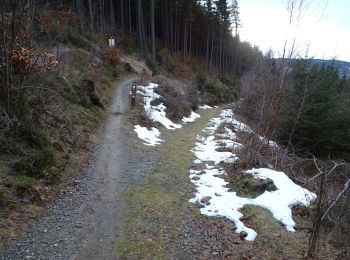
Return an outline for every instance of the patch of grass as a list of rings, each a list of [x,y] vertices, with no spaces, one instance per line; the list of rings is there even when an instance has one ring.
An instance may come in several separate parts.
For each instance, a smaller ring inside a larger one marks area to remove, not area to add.
[[[296,231],[298,232],[288,232],[280,222],[273,218],[272,213],[266,209],[256,206],[246,205],[242,211],[244,215],[249,219],[248,224],[250,226],[259,234],[254,242],[255,244],[254,250],[251,254],[256,255],[263,256],[263,258],[269,258],[272,256],[280,256],[284,259],[301,259],[304,253],[306,252],[309,234],[304,232]]]
[[[69,79],[69,78],[63,76],[59,79],[62,81],[64,87],[65,95],[68,100],[73,103],[78,104],[80,100],[79,96],[77,92],[77,87],[73,86],[73,85]]]
[[[172,220],[180,213],[175,205],[179,204],[179,199],[176,193],[168,193],[159,186],[150,184],[143,188],[135,190],[129,190],[125,195],[128,202],[136,206],[127,219],[125,229],[127,233],[118,243],[117,249],[122,259],[126,258],[141,259],[146,256],[151,256],[156,259],[164,259],[164,249],[166,241],[167,232],[161,223],[167,223]]]
[[[29,204],[24,207],[24,211],[27,211],[32,216],[36,216],[40,214],[42,212],[43,208],[44,207],[34,204]]]
[[[13,184],[18,193],[25,193],[38,183],[38,179],[34,177],[30,176],[23,175],[19,175],[14,178]]]

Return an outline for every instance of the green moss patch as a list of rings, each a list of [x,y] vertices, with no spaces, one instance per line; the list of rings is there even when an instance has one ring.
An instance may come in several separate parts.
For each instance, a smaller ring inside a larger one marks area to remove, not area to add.
[[[228,176],[230,177],[229,184],[233,191],[237,192],[237,195],[242,197],[255,198],[262,194],[266,191],[273,191],[278,190],[271,179],[266,179],[254,178],[251,174],[239,173],[232,173]]]

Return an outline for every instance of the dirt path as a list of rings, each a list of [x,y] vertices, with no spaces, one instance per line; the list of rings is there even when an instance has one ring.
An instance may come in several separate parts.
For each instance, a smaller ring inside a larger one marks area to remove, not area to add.
[[[46,214],[32,232],[8,249],[0,259],[116,259],[115,240],[122,225],[125,213],[127,209],[122,196],[123,192],[132,185],[138,184],[144,177],[148,176],[157,159],[151,151],[135,150],[129,131],[130,127],[127,123],[123,114],[129,110],[129,89],[133,78],[122,82],[118,88],[114,97],[110,115],[98,138],[98,145],[93,159],[88,166],[84,175],[71,190],[64,191],[67,195],[49,207]]]

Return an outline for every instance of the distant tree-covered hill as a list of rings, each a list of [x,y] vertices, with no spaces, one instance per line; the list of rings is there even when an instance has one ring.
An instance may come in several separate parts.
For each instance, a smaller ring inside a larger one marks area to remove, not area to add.
[[[350,62],[338,60],[330,60],[314,59],[313,62],[320,65],[324,64],[327,65],[332,65],[336,68],[338,69],[340,75],[343,75],[345,71],[347,77],[350,77]]]
[[[332,66],[336,68],[339,72],[339,76],[341,77],[344,75],[344,71],[348,79],[349,77],[350,79],[350,62],[346,61],[338,60],[330,60],[316,59],[312,59],[311,62],[312,65],[316,65],[316,64],[321,66],[323,65],[328,66]],[[278,58],[276,59],[277,63],[281,62],[283,60],[280,58]],[[293,64],[300,59],[293,59],[292,65]]]

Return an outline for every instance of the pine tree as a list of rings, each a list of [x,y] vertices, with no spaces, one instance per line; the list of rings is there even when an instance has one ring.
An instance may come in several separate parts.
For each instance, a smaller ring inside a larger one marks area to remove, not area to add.
[[[284,142],[287,146],[291,145],[304,152],[309,152],[319,156],[327,157],[341,155],[350,151],[350,138],[349,133],[350,119],[348,102],[344,95],[340,95],[338,90],[341,83],[337,69],[330,66],[326,66],[311,65],[311,61],[298,61],[293,65],[288,90],[283,99],[283,107],[279,116],[279,121],[278,128],[276,132],[280,140]]]

